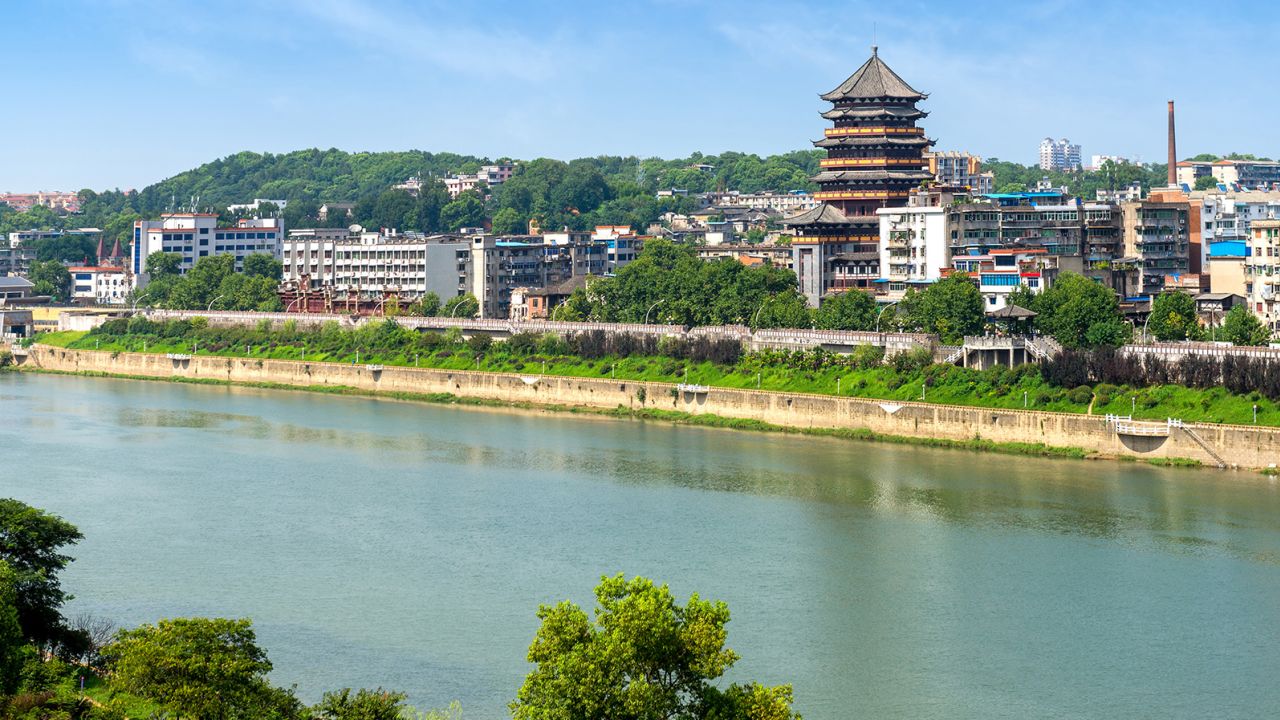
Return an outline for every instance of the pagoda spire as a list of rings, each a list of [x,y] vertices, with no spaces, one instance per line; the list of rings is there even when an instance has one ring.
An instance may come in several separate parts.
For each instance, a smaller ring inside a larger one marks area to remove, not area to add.
[[[96,252],[96,260],[98,264],[101,264],[106,254],[105,242],[105,238],[100,236]]]

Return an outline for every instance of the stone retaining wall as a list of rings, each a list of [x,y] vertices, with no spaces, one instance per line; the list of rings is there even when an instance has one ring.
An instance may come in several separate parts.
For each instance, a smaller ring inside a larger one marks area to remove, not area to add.
[[[440,393],[503,402],[617,408],[653,408],[755,420],[796,428],[860,428],[891,435],[958,440],[984,439],[999,442],[1040,443],[1052,446],[1073,447],[1107,455],[1146,458],[1190,458],[1215,467],[1217,459],[1184,431],[1174,427],[1168,436],[1118,436],[1102,417],[1065,413],[990,409],[911,402],[894,402],[830,396],[716,388],[694,393],[666,383],[528,375],[240,358],[84,351],[36,345],[18,359],[22,366],[72,372],[96,372],[154,377],[204,378],[232,382],[266,382],[297,386],[336,385],[378,392]],[[1280,464],[1280,430],[1273,428],[1204,424],[1187,424],[1216,454],[1238,467],[1263,468]]]

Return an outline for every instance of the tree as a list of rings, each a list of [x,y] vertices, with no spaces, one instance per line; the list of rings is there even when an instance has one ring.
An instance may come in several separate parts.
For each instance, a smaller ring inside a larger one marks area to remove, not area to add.
[[[73,558],[60,552],[61,548],[75,543],[83,537],[76,527],[63,519],[13,499],[0,499],[0,561],[5,562],[14,574],[15,606],[24,637],[40,646],[60,645],[68,639],[69,632],[60,609],[72,597],[62,590],[58,574]]]
[[[518,211],[513,208],[508,207],[498,210],[494,215],[492,221],[492,232],[499,235],[511,235],[522,234],[525,230],[525,224]]]
[[[515,720],[587,720],[594,717],[615,720],[662,718],[689,720],[700,718],[791,718],[789,686],[774,689],[734,685],[723,691],[711,684],[737,661],[739,655],[725,647],[729,609],[723,602],[705,601],[695,594],[681,607],[667,588],[640,576],[628,581],[621,575],[603,578],[594,593],[598,604],[593,621],[580,607],[568,601],[538,609],[541,625],[529,649],[528,660],[537,666],[526,678],[511,707]],[[748,708],[776,710],[781,706],[782,714],[747,715]]]
[[[964,336],[981,333],[985,318],[983,297],[966,273],[953,273],[927,287],[924,291],[909,290],[898,306],[898,317],[906,327],[920,332],[937,334],[947,343],[956,344],[963,341]]]
[[[1260,346],[1265,345],[1270,341],[1271,333],[1259,319],[1246,306],[1238,305],[1229,310],[1220,327],[1214,334],[1216,339],[1230,342],[1236,345],[1247,346]]]
[[[1114,291],[1091,279],[1072,272],[1062,272],[1052,285],[1036,297],[1032,310],[1037,311],[1036,325],[1039,330],[1050,335],[1067,348],[1115,347],[1124,343],[1131,335],[1119,312],[1118,300]]]
[[[264,651],[258,647],[250,621],[246,619],[177,618],[120,632],[115,641],[103,649],[102,653],[111,674],[113,687],[153,700],[165,710],[184,717],[217,720],[225,718],[256,717],[285,714],[298,703],[288,694],[271,687],[265,677],[272,667]]]
[[[815,313],[814,319],[816,328],[832,330],[873,330],[878,310],[875,301],[866,293],[854,290],[829,296],[824,299]]]
[[[465,294],[450,298],[445,304],[439,315],[446,317],[467,318],[475,317],[479,311],[479,303],[475,296],[470,294]]]
[[[0,698],[17,693],[21,678],[21,670],[24,658],[23,648],[25,644],[16,606],[17,592],[17,575],[6,562],[0,561]]]
[[[375,690],[361,689],[353,694],[349,687],[339,691],[324,693],[321,701],[311,709],[312,720],[401,720],[408,707],[405,703],[405,693],[388,691],[381,688]]]
[[[752,326],[756,328],[811,328],[813,323],[813,314],[807,306],[804,298],[797,292],[792,290],[788,292],[779,293],[769,296],[764,302],[756,314]]]
[[[558,321],[573,322],[580,322],[588,319],[592,310],[591,304],[584,289],[578,287],[566,299],[554,308],[550,314],[550,319]]]
[[[65,302],[71,298],[71,277],[69,272],[63,264],[56,260],[40,261],[32,261],[27,278],[34,284],[33,292],[38,295],[49,295],[56,301]]]
[[[177,253],[169,253],[158,251],[148,255],[145,261],[145,272],[150,275],[152,280],[162,276],[176,276],[180,274],[181,255]]]
[[[1178,292],[1167,292],[1159,295],[1153,300],[1148,325],[1149,331],[1160,341],[1178,341],[1190,339],[1198,339],[1201,335],[1194,299],[1189,294]]]
[[[449,231],[456,231],[464,227],[477,227],[483,225],[485,217],[484,204],[475,192],[468,191],[462,193],[454,200],[443,207],[440,212],[440,224]]]
[[[434,292],[427,292],[419,299],[407,308],[406,314],[413,316],[428,317],[433,317],[439,315],[441,308],[441,300],[438,294]]]
[[[1199,191],[1214,189],[1218,183],[1218,179],[1211,175],[1204,175],[1195,179],[1194,188],[1192,189]]]
[[[242,264],[244,275],[251,277],[260,277],[278,281],[282,278],[282,262],[265,253],[254,253],[245,257]]]

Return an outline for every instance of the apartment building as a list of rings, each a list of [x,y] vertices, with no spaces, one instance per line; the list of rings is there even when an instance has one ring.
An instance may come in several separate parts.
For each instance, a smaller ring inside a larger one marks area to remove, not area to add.
[[[66,237],[83,237],[96,244],[101,240],[102,230],[98,228],[79,228],[64,230],[21,230],[8,233],[8,247],[17,248],[25,245],[29,246],[36,241]]]
[[[1081,168],[1081,149],[1079,144],[1073,144],[1066,138],[1055,140],[1047,136],[1041,141],[1039,149],[1039,166],[1044,170],[1054,172],[1069,172]]]
[[[479,301],[481,318],[509,318],[513,291],[517,288],[543,288],[560,283],[580,275],[604,275],[609,267],[607,242],[576,234],[565,243],[555,237],[533,236],[501,237],[490,235],[475,235],[471,242],[471,274],[469,280],[470,291]]]
[[[765,212],[771,215],[790,215],[817,207],[819,202],[811,193],[800,191],[785,193],[766,192],[754,193],[743,193],[736,190],[720,193],[707,193],[702,196],[703,201],[708,205],[727,207],[746,208]]]
[[[1277,288],[1280,284],[1280,220],[1260,220],[1252,224],[1248,241],[1244,268],[1245,295],[1252,310],[1267,327],[1273,330],[1280,330],[1280,306],[1277,302]]]
[[[450,197],[455,198],[463,192],[474,189],[479,185],[483,184],[491,188],[502,184],[514,174],[514,165],[509,163],[482,166],[476,174],[462,174],[448,177],[443,180]]]
[[[129,274],[125,268],[117,266],[94,265],[96,266],[71,266],[67,268],[72,280],[71,297],[76,302],[101,305],[120,305],[125,303],[126,298],[132,290]]]
[[[1141,266],[1141,293],[1153,296],[1163,291],[1169,278],[1177,278],[1190,273],[1190,235],[1188,219],[1190,209],[1186,202],[1146,201],[1121,204],[1123,219],[1123,231],[1125,255],[1137,258]]]
[[[975,194],[987,194],[993,192],[994,174],[990,172],[982,172],[981,158],[965,152],[950,151],[924,152],[923,155],[929,170],[939,184],[959,188],[965,188]]]
[[[231,255],[235,257],[235,270],[241,271],[243,259],[250,254],[266,254],[280,260],[284,233],[282,222],[278,218],[244,219],[229,227],[219,227],[217,223],[218,215],[210,213],[174,213],[164,215],[158,220],[135,221],[131,246],[132,274],[138,287],[143,287],[150,280],[145,271],[146,258],[154,252],[174,253],[180,256],[179,270],[185,275],[202,256]]]
[[[425,235],[414,233],[351,232],[345,229],[297,229],[289,232],[282,251],[283,277],[286,282],[304,284],[311,289],[328,288],[339,293],[381,297],[395,296],[411,302],[431,292],[445,300],[468,292],[467,280],[470,274],[471,254],[469,239],[454,235]]]

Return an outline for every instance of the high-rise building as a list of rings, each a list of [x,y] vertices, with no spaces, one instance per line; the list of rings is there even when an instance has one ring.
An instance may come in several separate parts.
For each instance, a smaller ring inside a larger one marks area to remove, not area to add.
[[[821,187],[814,197],[822,204],[782,221],[797,235],[792,242],[794,266],[802,293],[811,306],[817,306],[826,293],[853,290],[871,291],[880,275],[879,220],[875,212],[881,208],[905,206],[911,190],[931,178],[922,155],[933,143],[915,123],[927,115],[915,105],[928,96],[915,90],[885,64],[873,46],[871,57],[837,88],[821,96],[834,107],[821,115],[834,123],[814,145],[827,150],[828,158],[821,160],[822,171],[812,179]]]
[[[235,226],[218,227],[218,215],[209,213],[174,213],[162,215],[159,221],[135,221],[131,252],[132,262],[130,270],[138,287],[144,286],[150,279],[145,270],[146,260],[152,253],[162,251],[180,256],[179,271],[185,274],[202,257],[220,255],[234,255],[236,271],[241,271],[243,258],[251,254],[266,254],[280,260],[284,232],[281,221],[275,218],[239,220]]]
[[[1066,138],[1057,140],[1047,137],[1040,142],[1039,156],[1040,160],[1039,165],[1044,171],[1067,172],[1081,168],[1081,152],[1079,144],[1073,144]]]

